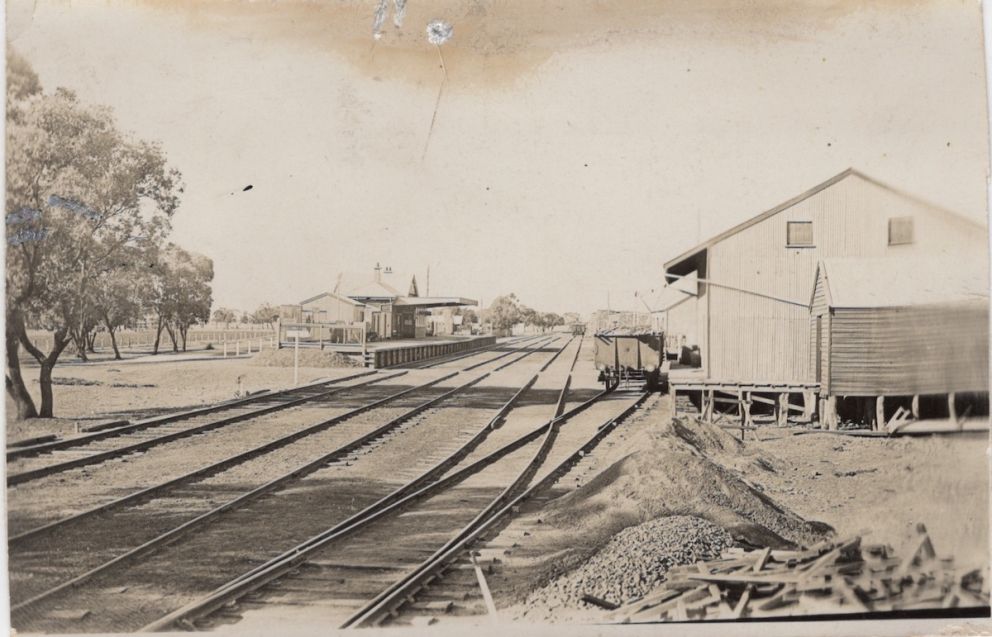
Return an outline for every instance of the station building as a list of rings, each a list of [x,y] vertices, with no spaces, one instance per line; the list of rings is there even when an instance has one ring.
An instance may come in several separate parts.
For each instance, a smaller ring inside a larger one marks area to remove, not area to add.
[[[404,277],[393,273],[391,269],[377,265],[370,275],[342,273],[335,278],[332,289],[303,300],[299,304],[282,306],[280,310],[281,319],[286,323],[326,324],[342,324],[341,330],[364,324],[368,340],[375,341],[394,339],[422,339],[428,335],[428,315],[431,308],[451,308],[476,305],[476,300],[460,297],[420,297],[416,276]],[[333,332],[333,325],[329,329]]]

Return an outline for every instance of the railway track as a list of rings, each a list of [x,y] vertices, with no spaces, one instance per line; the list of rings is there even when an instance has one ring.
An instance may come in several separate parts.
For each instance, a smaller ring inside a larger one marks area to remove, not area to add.
[[[266,416],[292,408],[325,403],[329,398],[360,388],[394,379],[409,372],[403,370],[382,373],[361,372],[338,379],[313,383],[306,386],[152,419],[113,429],[20,449],[9,451],[7,463],[7,486],[14,486],[74,469],[102,463],[149,450],[154,447]],[[511,348],[495,357],[488,357],[458,371],[470,371],[518,352],[517,348]],[[340,384],[357,379],[353,384]],[[449,360],[466,358],[460,355]],[[478,356],[480,352],[472,352],[471,356]],[[542,338],[541,343],[545,344],[549,341]]]
[[[124,435],[200,416],[226,411],[239,412],[246,406],[265,401],[285,399],[289,402],[294,395],[318,392],[331,385],[375,374],[375,370],[366,370],[334,379],[322,379],[294,388],[277,391],[264,391],[247,397],[189,410],[141,420],[136,422],[104,429],[53,441],[12,448],[6,451],[6,459],[9,465],[13,460],[47,454],[105,439]]]
[[[82,613],[90,609],[65,609],[79,599],[100,598],[101,582],[122,572],[131,574],[134,585],[163,581],[160,577],[143,578],[141,570],[157,560],[154,554],[169,545],[167,562],[179,552],[182,564],[197,564],[204,554],[195,547],[198,537],[188,535],[193,528],[212,535],[215,527],[233,527],[234,532],[259,533],[270,529],[258,510],[275,501],[275,520],[313,512],[310,501],[299,502],[297,494],[319,491],[328,503],[327,516],[314,515],[296,520],[287,533],[298,535],[312,524],[326,524],[326,517],[335,518],[394,489],[394,484],[361,479],[360,460],[390,456],[417,458],[416,444],[390,444],[393,437],[411,441],[407,431],[422,429],[426,421],[436,426],[442,401],[446,410],[458,411],[461,400],[477,421],[480,416],[479,405],[505,412],[509,390],[498,383],[487,388],[482,387],[491,375],[538,352],[546,352],[543,343],[517,350],[519,355],[476,378],[452,387],[438,384],[429,395],[407,396],[403,411],[387,420],[348,418],[349,428],[332,427],[310,440],[308,462],[300,464],[302,445],[287,445],[273,463],[274,454],[264,455],[265,463],[246,462],[234,468],[226,467],[195,483],[173,483],[166,489],[130,499],[126,510],[114,512],[111,528],[118,530],[112,542],[86,523],[108,525],[92,512],[54,530],[24,535],[11,553],[12,593],[12,615],[18,628],[62,621],[67,614]],[[490,429],[466,430],[462,420],[447,418],[448,440],[469,439]],[[421,462],[446,452],[448,446],[420,449]],[[242,566],[236,560],[224,562],[211,576]],[[52,554],[53,546],[75,546],[68,556]],[[92,568],[65,581],[65,571],[79,570],[81,564]],[[330,489],[328,483],[345,484],[344,489]],[[295,461],[294,469],[272,477]],[[103,629],[120,628],[121,624],[110,622]],[[548,353],[549,360],[556,358],[561,349]]]
[[[496,621],[500,604],[512,605],[518,601],[519,591],[545,584],[545,580],[533,577],[532,560],[546,558],[546,550],[528,546],[527,537],[542,531],[541,512],[548,503],[565,496],[586,484],[609,465],[599,447],[608,447],[625,438],[623,429],[606,438],[631,412],[625,410],[618,418],[613,418],[594,431],[588,427],[569,427],[560,433],[559,441],[563,443],[534,478],[528,492],[472,538],[465,542],[460,553],[447,563],[438,565],[427,587],[423,587],[390,615],[378,619],[387,624],[429,624],[450,619],[487,616]],[[643,403],[639,395],[635,407],[649,407],[650,396]],[[509,561],[515,568],[508,568],[504,561]]]
[[[452,560],[452,554],[464,553],[464,542],[475,540],[477,529],[484,529],[558,474],[564,466],[604,437],[643,400],[643,395],[626,396],[599,415],[588,411],[604,401],[602,392],[562,414],[569,384],[566,378],[545,424],[513,437],[509,442],[479,458],[467,453],[450,468],[436,467],[424,474],[423,486],[405,496],[395,492],[331,528],[145,627],[146,631],[186,626],[209,615],[211,622],[244,617],[250,625],[253,612],[276,608],[281,612],[302,605],[316,611],[322,625],[343,620],[345,625],[365,623],[368,608],[384,603],[390,615],[397,600],[409,600],[425,573],[428,580]],[[593,432],[578,449],[559,450],[555,445],[559,430],[569,421],[581,418],[586,414],[583,432]],[[549,459],[555,467],[530,482]],[[512,412],[502,428],[511,429]],[[613,413],[603,423],[605,412]]]
[[[320,441],[311,437],[375,408],[387,416],[396,416],[404,411],[402,404],[393,407],[390,403],[419,392],[430,391],[436,384],[454,377],[454,372],[431,378],[421,384],[383,395],[381,388],[378,394],[361,391],[350,395],[333,409],[321,404],[310,410],[300,410],[289,423],[258,422],[264,436],[239,442],[263,442],[257,445],[240,445],[244,450],[231,454],[240,447],[229,439],[220,440],[218,444],[207,443],[211,456],[218,456],[217,461],[204,464],[195,458],[184,457],[178,467],[191,467],[191,471],[171,471],[176,476],[163,481],[173,467],[166,462],[157,462],[160,458],[143,457],[154,471],[154,479],[148,484],[138,484],[125,493],[117,481],[110,480],[112,487],[103,493],[98,489],[84,489],[73,499],[78,509],[70,515],[57,517],[30,515],[29,507],[16,506],[26,500],[46,493],[51,485],[41,485],[22,495],[22,487],[8,494],[15,513],[9,521],[10,544],[12,548],[33,537],[50,532],[93,515],[105,513],[113,509],[135,504],[160,495],[165,491],[212,475],[304,439],[311,445]],[[509,365],[534,353],[536,348],[511,349],[510,354],[518,354]],[[133,464],[119,468],[136,473],[142,468]],[[179,448],[176,452],[189,457],[189,448]],[[63,484],[59,484],[60,491],[68,488]],[[329,410],[331,417],[325,418]],[[400,374],[385,377],[394,378]]]
[[[341,392],[393,379],[406,372],[399,371],[386,374],[363,372],[336,380],[319,382],[300,388],[253,397],[240,401],[184,412],[126,426],[21,449],[9,451],[7,455],[7,486],[13,486],[72,469],[103,462],[129,454],[145,451],[153,447],[186,437],[203,433],[330,397]],[[355,384],[345,385],[338,384],[360,378]]]
[[[497,343],[491,346],[453,355],[444,355],[411,364],[400,364],[392,367],[409,367],[419,369],[426,369],[448,364],[467,358],[478,356],[483,353],[491,352],[512,345],[519,345],[544,340],[546,337],[542,335],[536,335],[527,337],[516,337],[503,342],[504,343]],[[495,360],[509,354],[508,352],[488,361]]]

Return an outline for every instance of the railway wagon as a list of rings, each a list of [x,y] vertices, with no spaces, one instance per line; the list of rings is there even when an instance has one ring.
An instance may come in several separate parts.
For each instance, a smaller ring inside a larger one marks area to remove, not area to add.
[[[599,372],[599,381],[604,383],[607,389],[615,389],[622,383],[628,387],[642,387],[649,390],[662,390],[667,382],[667,376],[662,369],[665,358],[665,345],[664,332],[618,333],[613,331],[596,333],[594,340],[594,360],[596,368]]]

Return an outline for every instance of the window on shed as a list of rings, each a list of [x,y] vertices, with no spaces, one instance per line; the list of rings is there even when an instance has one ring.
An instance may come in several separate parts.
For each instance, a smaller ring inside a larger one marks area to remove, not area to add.
[[[913,217],[894,217],[889,219],[888,234],[888,246],[909,244],[913,243],[914,237]]]
[[[787,224],[787,247],[798,247],[813,246],[813,229],[812,222],[808,221],[789,221]]]

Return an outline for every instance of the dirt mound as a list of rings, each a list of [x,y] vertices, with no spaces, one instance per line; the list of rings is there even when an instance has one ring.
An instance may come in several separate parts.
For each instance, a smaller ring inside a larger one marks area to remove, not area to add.
[[[723,528],[701,519],[687,516],[672,516],[659,518],[621,531],[602,549],[579,567],[532,594],[524,604],[550,607],[560,604],[570,607],[581,607],[583,595],[588,594],[620,605],[643,595],[663,580],[670,567],[718,558],[721,552],[732,544],[732,538]]]
[[[310,349],[301,349],[299,353],[299,367],[324,368],[359,367],[360,363],[352,357],[335,352]],[[251,362],[254,365],[269,367],[294,367],[294,350],[289,348],[265,350],[252,357]]]
[[[832,528],[821,523],[807,521],[772,500],[730,467],[739,462],[770,461],[746,453],[740,443],[716,427],[671,421],[651,439],[650,446],[631,454],[609,467],[586,485],[550,504],[544,517],[545,521],[560,529],[572,529],[597,545],[625,528],[664,516],[691,516],[701,518],[727,529],[737,542],[745,545],[787,548],[815,543],[832,534]]]
[[[661,431],[665,434],[672,434],[683,440],[719,464],[743,472],[754,467],[764,471],[776,473],[784,469],[785,465],[782,461],[742,442],[731,433],[718,426],[693,419],[673,418]]]

